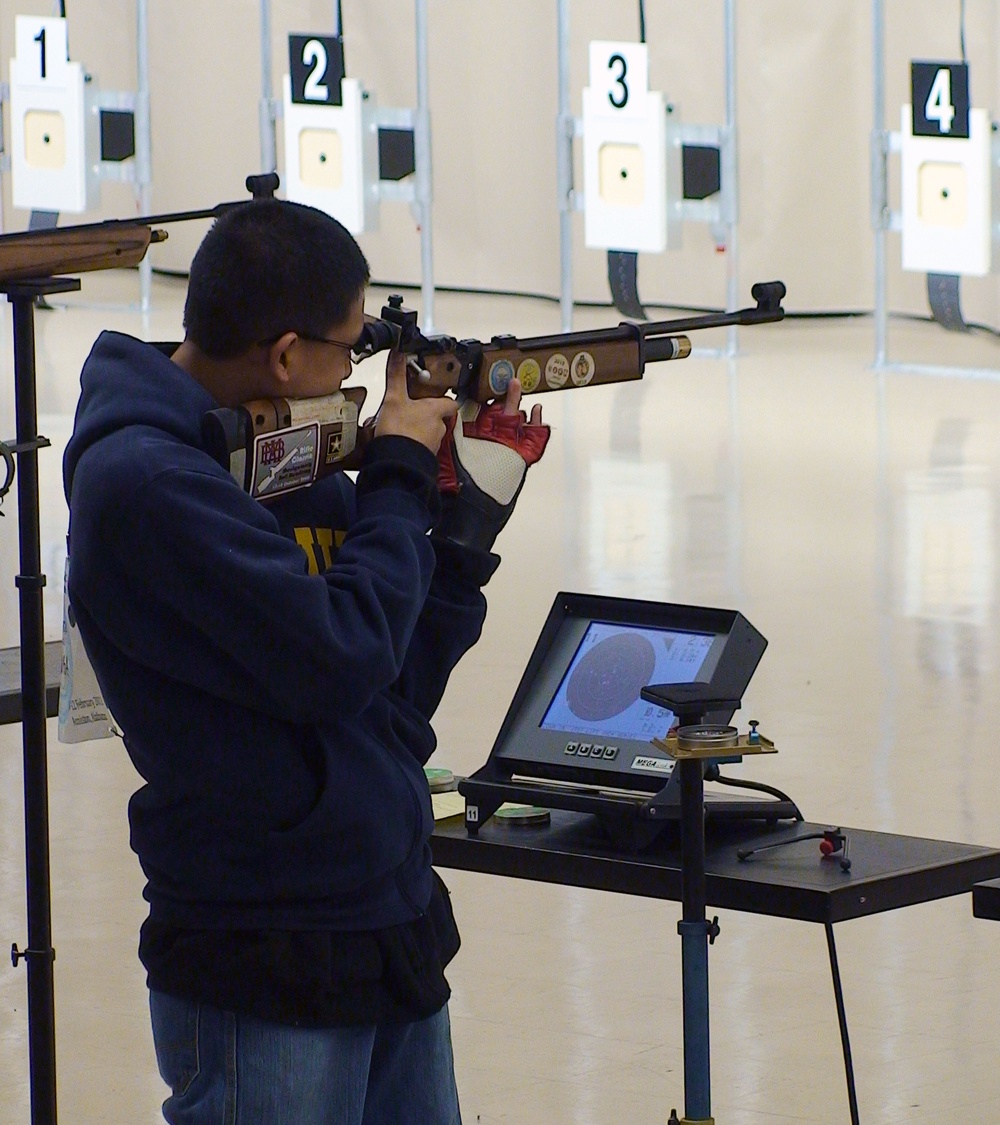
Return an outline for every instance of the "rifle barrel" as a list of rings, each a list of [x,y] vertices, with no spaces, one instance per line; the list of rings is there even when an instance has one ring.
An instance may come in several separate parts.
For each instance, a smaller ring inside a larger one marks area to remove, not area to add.
[[[150,216],[142,216],[126,219],[110,219],[91,223],[10,233],[0,236],[0,247],[18,241],[41,241],[57,237],[63,232],[74,234],[78,232],[109,232],[137,226],[148,226],[201,219],[214,218],[235,207],[243,206],[252,201],[239,201],[219,204],[210,209],[174,212]]]

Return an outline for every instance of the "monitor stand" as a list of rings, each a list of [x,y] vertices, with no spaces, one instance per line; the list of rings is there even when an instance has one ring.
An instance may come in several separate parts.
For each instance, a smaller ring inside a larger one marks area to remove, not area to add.
[[[515,775],[492,757],[482,768],[459,782],[458,789],[466,799],[466,829],[472,835],[506,802],[532,804],[540,807],[588,813],[595,816],[615,848],[632,852],[648,848],[660,837],[676,837],[681,816],[680,770],[676,766],[664,786],[655,793],[602,789],[597,786],[557,782]],[[772,826],[780,820],[802,820],[802,814],[792,800],[767,788],[768,798],[735,797],[724,793],[706,793],[704,804],[706,824],[759,821]],[[718,779],[718,763],[740,759],[732,756],[704,763],[704,780],[711,781]]]

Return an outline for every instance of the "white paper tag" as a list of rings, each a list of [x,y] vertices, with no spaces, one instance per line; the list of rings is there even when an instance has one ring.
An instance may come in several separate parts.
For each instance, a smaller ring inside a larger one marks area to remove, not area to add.
[[[111,737],[120,734],[106,705],[94,671],[85,650],[68,597],[69,558],[67,556],[64,574],[63,625],[63,656],[61,669],[58,723],[58,741],[62,743],[74,743]]]

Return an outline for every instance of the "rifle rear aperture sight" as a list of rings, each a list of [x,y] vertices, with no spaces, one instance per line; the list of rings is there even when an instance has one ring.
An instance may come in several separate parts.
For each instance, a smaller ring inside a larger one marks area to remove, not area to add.
[[[368,318],[353,351],[357,359],[365,359],[379,352],[394,349],[409,355],[441,354],[454,350],[457,342],[453,337],[443,335],[425,336],[419,328],[417,311],[404,306],[402,295],[391,294],[382,308],[380,318]]]

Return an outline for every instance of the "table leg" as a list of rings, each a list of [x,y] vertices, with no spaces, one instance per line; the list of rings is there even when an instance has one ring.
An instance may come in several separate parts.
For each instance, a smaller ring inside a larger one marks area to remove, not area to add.
[[[826,921],[825,927],[831,967],[840,1032],[844,1058],[852,1125],[859,1125],[859,1118],[852,1059],[841,981],[832,924]]]

